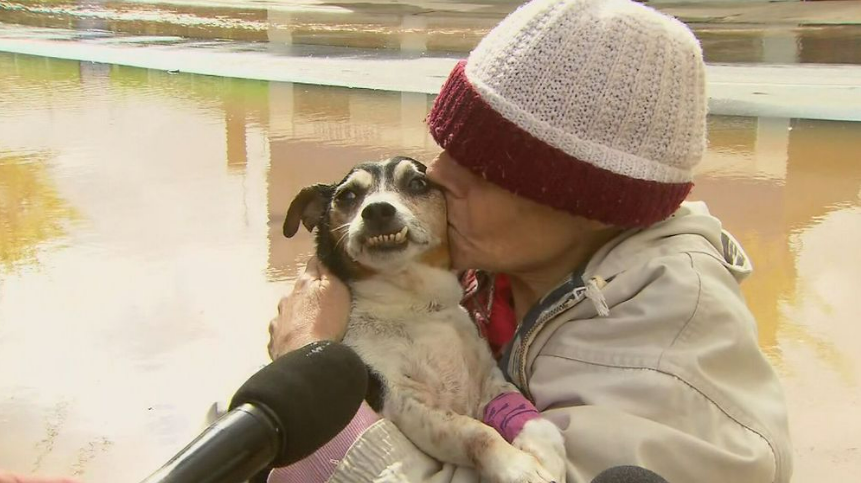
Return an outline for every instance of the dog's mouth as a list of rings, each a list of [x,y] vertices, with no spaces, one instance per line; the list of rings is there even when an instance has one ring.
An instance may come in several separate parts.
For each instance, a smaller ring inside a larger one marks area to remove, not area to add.
[[[410,231],[406,225],[400,231],[372,236],[366,237],[364,243],[365,247],[372,250],[389,251],[397,250],[405,248],[409,241],[408,232]]]

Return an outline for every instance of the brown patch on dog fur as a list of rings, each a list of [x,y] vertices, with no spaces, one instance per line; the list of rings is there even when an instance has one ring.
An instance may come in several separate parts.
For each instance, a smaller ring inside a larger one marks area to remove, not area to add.
[[[424,253],[419,259],[420,262],[431,267],[442,268],[447,270],[451,268],[451,259],[447,239],[444,238],[442,243],[435,248]]]
[[[378,274],[378,272],[374,270],[363,265],[353,261],[350,266],[352,280],[365,280],[370,278]]]
[[[424,253],[418,261],[426,265],[437,268],[450,269],[451,263],[448,240],[447,225],[447,215],[444,195],[439,191],[433,191],[426,195],[430,198],[413,199],[406,197],[402,201],[408,209],[414,213],[420,213],[427,224],[428,228],[440,242],[438,246]]]

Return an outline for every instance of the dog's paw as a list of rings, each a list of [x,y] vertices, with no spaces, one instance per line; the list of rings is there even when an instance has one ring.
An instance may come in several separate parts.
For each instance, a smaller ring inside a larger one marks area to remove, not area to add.
[[[488,479],[494,483],[558,483],[551,473],[543,467],[535,457],[527,453],[508,446],[511,451],[506,451],[505,454],[500,454],[498,460],[488,465],[483,472]]]
[[[513,446],[533,456],[550,474],[556,483],[565,483],[566,477],[566,456],[563,438],[558,428],[548,420],[538,418],[527,422],[518,436],[512,442]]]

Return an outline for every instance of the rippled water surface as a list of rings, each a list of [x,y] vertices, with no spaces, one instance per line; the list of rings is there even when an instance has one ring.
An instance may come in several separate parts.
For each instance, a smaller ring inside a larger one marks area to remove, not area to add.
[[[267,324],[276,303],[311,250],[311,238],[304,233],[287,243],[279,230],[291,197],[306,184],[337,179],[355,162],[403,153],[428,161],[437,150],[422,124],[432,100],[430,96],[235,80],[0,54],[0,468],[77,475],[90,482],[139,481],[198,432],[211,402],[227,398],[241,381],[266,361]],[[861,124],[805,120],[716,117],[710,120],[710,148],[692,198],[704,199],[749,251],[757,272],[743,287],[760,326],[760,343],[782,375],[788,395],[796,447],[798,481],[852,481],[861,465],[860,325],[857,299],[861,280]]]

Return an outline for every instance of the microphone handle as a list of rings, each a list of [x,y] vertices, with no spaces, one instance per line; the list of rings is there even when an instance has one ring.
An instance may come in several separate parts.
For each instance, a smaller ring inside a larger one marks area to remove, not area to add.
[[[265,410],[252,404],[246,403],[234,409],[216,421],[187,446],[162,467],[141,483],[243,483],[267,467],[274,461],[280,450],[280,430],[271,415]]]

